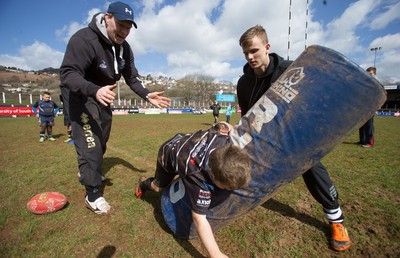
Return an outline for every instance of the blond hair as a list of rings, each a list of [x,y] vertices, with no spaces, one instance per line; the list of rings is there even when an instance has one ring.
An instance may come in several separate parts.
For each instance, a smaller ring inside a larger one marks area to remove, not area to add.
[[[266,44],[268,43],[268,38],[266,30],[260,25],[256,25],[256,26],[250,28],[243,33],[239,40],[239,45],[246,48],[247,47],[252,43],[252,39],[255,37],[259,37],[265,45]]]

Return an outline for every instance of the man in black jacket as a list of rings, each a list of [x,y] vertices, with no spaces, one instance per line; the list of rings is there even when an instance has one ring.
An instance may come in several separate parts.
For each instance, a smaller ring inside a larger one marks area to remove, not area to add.
[[[221,108],[217,101],[214,101],[214,102],[210,107],[211,110],[212,108],[214,120],[214,124],[218,123],[219,119],[219,112]]]
[[[246,114],[249,110],[260,98],[289,66],[291,62],[286,60],[274,53],[269,53],[270,47],[265,29],[262,26],[258,25],[247,30],[241,37],[239,42],[247,62],[243,69],[244,75],[242,75],[237,84],[237,90],[238,100],[242,116]],[[344,218],[338,202],[338,193],[325,167],[320,162],[304,173],[303,178],[305,183],[313,197],[323,206],[324,213],[332,228],[332,235],[331,246],[334,250],[341,251],[350,247],[350,241],[346,229],[343,225]]]
[[[68,44],[60,70],[61,84],[69,90],[69,113],[74,134],[74,142],[78,157],[80,181],[85,187],[86,191],[85,203],[88,208],[98,214],[105,214],[109,212],[111,207],[100,192],[102,181],[102,168],[103,156],[106,150],[106,144],[110,135],[112,120],[112,112],[110,106],[117,95],[113,91],[116,87],[117,81],[123,76],[128,86],[138,95],[158,108],[168,107],[170,100],[162,96],[163,92],[149,92],[142,84],[138,77],[138,72],[135,66],[133,52],[126,39],[133,25],[137,29],[132,8],[127,4],[120,2],[115,2],[110,4],[106,13],[99,13],[94,16],[88,27],[80,30],[73,35]]]

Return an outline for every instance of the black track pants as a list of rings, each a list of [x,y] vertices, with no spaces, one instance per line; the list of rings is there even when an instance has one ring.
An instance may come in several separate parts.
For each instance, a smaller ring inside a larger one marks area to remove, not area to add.
[[[81,177],[80,176],[80,181],[83,185],[98,188],[101,184],[102,168],[103,156],[106,150],[106,144],[110,135],[112,120],[112,113],[110,107],[104,107],[91,97],[86,97],[70,93],[69,103],[69,107],[72,129],[74,136],[74,142],[78,157],[78,164]]]
[[[324,165],[319,162],[313,167],[304,173],[303,176],[304,181],[308,189],[314,198],[326,209],[334,209],[339,208],[338,200],[339,196],[337,191],[329,175],[329,174]]]

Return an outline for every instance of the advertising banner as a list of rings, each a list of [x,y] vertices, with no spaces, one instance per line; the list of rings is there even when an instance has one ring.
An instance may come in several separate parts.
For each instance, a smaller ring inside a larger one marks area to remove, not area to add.
[[[216,94],[216,100],[220,102],[235,102],[235,95],[225,94]]]
[[[31,107],[30,106],[22,107],[4,106],[0,106],[0,116],[33,116],[35,115]]]

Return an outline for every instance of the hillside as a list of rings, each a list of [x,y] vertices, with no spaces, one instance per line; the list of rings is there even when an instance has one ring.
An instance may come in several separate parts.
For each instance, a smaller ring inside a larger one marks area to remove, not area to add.
[[[0,66],[0,93],[5,93],[7,99],[6,103],[14,104],[18,104],[19,93],[22,95],[23,104],[28,104],[31,94],[34,100],[39,99],[41,92],[48,91],[52,94],[52,99],[58,103],[60,103],[60,99],[59,97],[60,91],[59,87],[60,83],[59,73],[59,69],[48,68],[38,71],[24,71],[17,68],[5,68],[4,66]],[[164,77],[154,78],[154,79],[149,75],[141,79],[145,82],[147,88],[151,91],[164,91],[171,83],[172,79]],[[126,84],[122,81],[120,85],[120,96],[121,100],[140,99],[136,94],[132,92]]]
[[[14,70],[10,71],[0,70],[0,92],[5,93],[7,98],[11,98],[15,99],[15,95],[20,93],[24,96],[32,94],[35,100],[40,97],[40,92],[44,91],[48,91],[53,94],[54,100],[58,101],[59,90],[59,86],[60,82],[58,74],[54,73],[40,72],[27,72],[18,70]]]
[[[25,72],[17,71],[19,72],[9,71],[0,71],[0,84],[10,84],[15,87],[17,87],[25,83],[42,83],[48,80],[53,81],[58,81],[59,83],[59,78],[58,74],[54,73],[45,73],[47,72],[42,73],[34,72],[36,73],[30,72]]]

